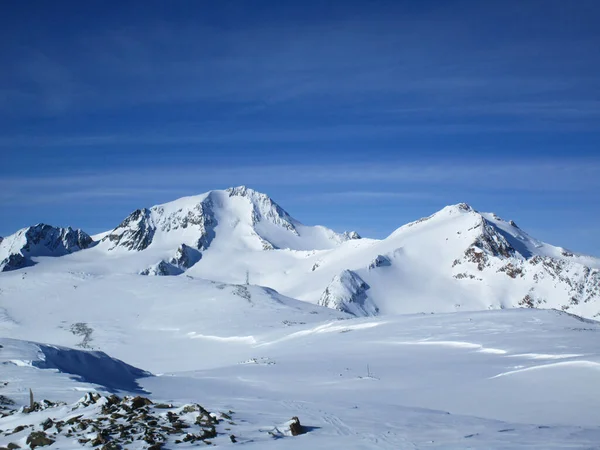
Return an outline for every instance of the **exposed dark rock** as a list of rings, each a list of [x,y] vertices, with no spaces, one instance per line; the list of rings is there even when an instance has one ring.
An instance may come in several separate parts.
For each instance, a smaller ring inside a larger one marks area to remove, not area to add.
[[[151,405],[152,401],[147,398],[139,396],[132,398],[131,405],[133,409],[138,409],[144,406]]]
[[[6,258],[0,262],[0,271],[5,272],[15,270],[26,267],[32,265],[32,263],[29,259],[24,257],[21,253],[16,253],[10,255]]]
[[[31,257],[40,256],[60,256],[91,247],[96,244],[91,237],[81,230],[75,230],[69,227],[65,228],[56,227],[45,224],[38,224],[22,230],[13,235],[17,242],[26,242],[19,248],[13,248],[11,254],[0,262],[0,271],[7,271],[14,270],[33,265]]]
[[[190,268],[200,260],[202,255],[198,250],[188,246],[185,244],[181,244],[178,248],[175,255],[168,261],[171,265],[175,266],[183,270]]]
[[[38,432],[33,432],[27,437],[26,442],[32,450],[37,447],[47,446],[52,444],[56,441],[51,438],[41,431],[36,431]]]
[[[289,425],[289,429],[292,436],[295,436],[306,433],[300,422],[298,417],[293,417],[290,421]]]
[[[42,422],[41,427],[42,425],[43,430],[45,431],[52,427],[54,424],[54,423],[51,418],[48,418],[46,421]]]
[[[132,250],[140,251],[148,247],[152,241],[156,228],[151,219],[151,211],[145,208],[136,210],[123,220],[123,222],[102,240],[109,240],[113,245],[109,248],[123,247]]]
[[[15,404],[15,402],[11,399],[5,396],[1,395],[0,396],[0,405],[3,406],[11,406]]]
[[[384,267],[391,266],[391,261],[387,256],[379,255],[377,257],[372,260],[368,267],[370,269],[374,269],[378,267]]]
[[[352,271],[348,270],[344,270],[339,275],[334,277],[323,293],[318,303],[320,305],[348,313],[358,316],[370,316],[378,314],[379,310],[377,306],[369,299],[366,292],[370,287],[359,275]]]

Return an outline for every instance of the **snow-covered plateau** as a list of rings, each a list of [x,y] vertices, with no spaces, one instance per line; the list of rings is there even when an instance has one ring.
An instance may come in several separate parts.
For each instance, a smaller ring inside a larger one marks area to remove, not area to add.
[[[600,317],[600,260],[538,241],[512,222],[460,203],[401,227],[383,240],[363,238],[354,232],[338,233],[324,227],[302,225],[266,195],[241,186],[136,210],[113,229],[92,237],[83,231],[38,224],[0,239],[0,390],[0,448],[99,449],[172,449],[211,445],[263,449],[422,449],[600,448],[600,323],[593,319]]]

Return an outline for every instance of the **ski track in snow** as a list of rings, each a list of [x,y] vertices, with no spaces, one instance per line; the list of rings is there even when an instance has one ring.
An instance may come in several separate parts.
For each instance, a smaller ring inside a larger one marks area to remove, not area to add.
[[[486,348],[479,344],[460,341],[443,341],[421,340],[419,341],[381,341],[380,343],[384,344],[405,345],[413,345],[436,346],[464,349],[475,350],[479,352],[484,353],[503,355],[508,352],[505,350],[494,348]]]
[[[206,335],[194,332],[190,332],[186,335],[192,339],[203,339],[221,342],[230,342],[247,343],[252,344],[256,343],[256,339],[252,336],[228,336],[222,337],[220,336]]]
[[[576,361],[572,361],[553,363],[523,368],[498,374],[498,375],[491,377],[492,379],[512,375],[526,373],[524,372],[539,371],[553,369],[570,367],[579,368],[591,369],[599,371],[598,375],[600,376],[600,363],[591,361],[581,360]]]

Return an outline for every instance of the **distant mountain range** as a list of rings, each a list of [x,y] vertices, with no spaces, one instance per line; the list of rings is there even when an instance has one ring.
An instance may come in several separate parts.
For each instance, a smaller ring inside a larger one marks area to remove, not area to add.
[[[382,240],[362,238],[355,232],[337,233],[325,227],[303,225],[266,195],[242,186],[179,199],[169,203],[136,210],[112,230],[92,237],[82,231],[39,224],[0,239],[0,271],[26,270],[33,275],[38,272],[74,272],[94,275],[113,274],[135,274],[150,276],[186,276],[239,285],[248,283],[268,287],[284,295],[359,316],[383,314],[443,312],[520,307],[558,308],[586,317],[600,317],[600,259],[575,253],[536,240],[511,221],[505,221],[490,213],[480,213],[467,204],[448,206],[429,217],[404,225]]]

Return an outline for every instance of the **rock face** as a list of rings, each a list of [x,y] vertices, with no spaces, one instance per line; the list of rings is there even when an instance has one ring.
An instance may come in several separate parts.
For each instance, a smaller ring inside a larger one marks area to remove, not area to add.
[[[123,247],[129,250],[142,250],[148,247],[152,241],[156,228],[151,218],[151,211],[145,208],[136,210],[123,220],[123,222],[102,240],[107,240],[112,244],[111,249],[118,247]]]
[[[345,270],[339,275],[335,276],[323,293],[318,303],[319,305],[331,308],[358,316],[372,316],[377,314],[379,310],[368,297],[366,291],[371,287],[363,281],[361,277],[351,270]]]
[[[384,267],[391,266],[391,261],[389,257],[382,255],[378,255],[377,257],[373,259],[369,265],[369,269],[374,269],[380,267]]]
[[[163,260],[139,272],[140,274],[146,276],[172,276],[179,275],[184,272],[180,269]]]
[[[156,206],[149,209],[138,209],[129,216],[116,228],[101,241],[109,243],[109,250],[120,248],[136,251],[142,251],[152,244],[156,233],[168,233],[174,231],[192,229],[196,230],[193,247],[200,250],[207,248],[214,235],[213,229],[217,223],[212,210],[212,199],[208,197],[187,209],[181,208],[174,211],[167,211],[164,206]]]
[[[190,268],[200,260],[202,256],[199,251],[184,244],[181,244],[178,248],[174,256],[167,261],[163,260],[145,269],[140,272],[141,275],[160,276],[178,275]]]
[[[33,265],[32,257],[43,256],[60,256],[92,247],[95,243],[89,235],[78,229],[53,227],[45,224],[40,224],[20,230],[14,234],[5,238],[0,241],[0,271],[10,271]]]

